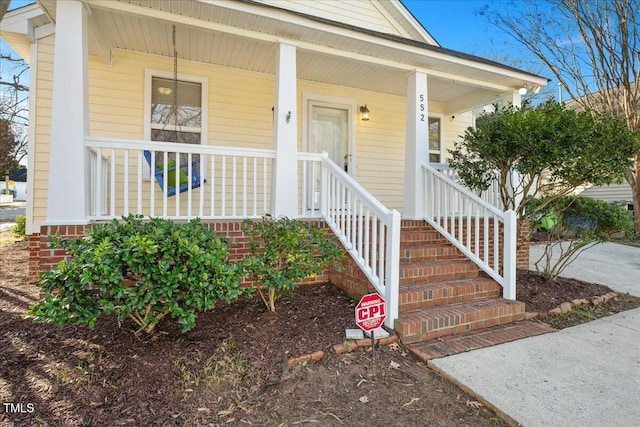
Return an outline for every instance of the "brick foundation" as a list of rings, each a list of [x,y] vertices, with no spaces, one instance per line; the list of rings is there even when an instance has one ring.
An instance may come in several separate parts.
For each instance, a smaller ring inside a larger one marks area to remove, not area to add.
[[[530,244],[530,224],[527,218],[522,219],[518,220],[519,232],[519,237],[517,242],[516,263],[516,268],[518,269],[529,270]]]
[[[47,226],[41,226],[40,233],[35,233],[29,236],[29,283],[37,283],[41,271],[52,269],[51,267],[69,256],[63,249],[49,249],[49,236],[59,233],[61,237],[71,238],[84,236],[86,231],[92,225],[51,225]],[[248,238],[242,230],[242,221],[215,221],[217,222],[203,222],[219,236],[226,236],[229,240],[230,261],[236,261],[246,256],[249,251],[249,245]],[[330,276],[326,273],[321,275],[303,280],[298,284],[315,284],[328,282]],[[324,221],[310,221],[313,225],[324,226]],[[252,285],[251,281],[244,280],[243,285]]]

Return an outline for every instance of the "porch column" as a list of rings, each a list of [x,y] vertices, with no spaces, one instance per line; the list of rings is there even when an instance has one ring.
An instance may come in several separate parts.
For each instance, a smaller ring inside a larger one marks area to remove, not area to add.
[[[415,71],[408,77],[407,94],[406,137],[405,159],[404,196],[403,219],[420,219],[424,217],[425,209],[425,190],[421,164],[429,161],[428,121],[428,106],[427,77],[426,73]]]
[[[87,17],[85,7],[82,2],[74,0],[57,1],[53,75],[53,93],[50,144],[50,153],[47,210],[46,224],[87,224],[88,202],[86,181],[88,180],[84,141],[89,129],[87,57]]]
[[[277,48],[275,86],[274,130],[273,133],[276,156],[272,178],[271,214],[276,217],[281,216],[296,217],[298,213],[297,137],[297,103],[296,46],[280,42]]]
[[[516,107],[521,107],[522,102],[521,100],[521,96],[518,90],[514,90],[513,92],[506,94],[503,98],[504,103],[507,104],[511,103],[512,104]]]

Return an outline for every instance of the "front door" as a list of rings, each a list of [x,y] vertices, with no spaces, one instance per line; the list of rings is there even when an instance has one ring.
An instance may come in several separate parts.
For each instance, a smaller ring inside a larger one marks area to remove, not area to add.
[[[351,176],[354,171],[353,158],[351,150],[351,136],[352,132],[350,120],[351,120],[352,107],[335,103],[308,100],[308,107],[306,145],[304,149],[308,152],[317,153],[327,152],[330,159]],[[319,209],[320,187],[320,172],[319,165],[308,170],[306,179],[307,187],[305,204],[308,211],[313,211]]]
[[[310,152],[320,153],[326,151],[331,159],[348,173],[352,174],[353,167],[349,144],[349,109],[346,107],[334,106],[330,104],[310,101],[308,135],[308,144],[307,151]]]

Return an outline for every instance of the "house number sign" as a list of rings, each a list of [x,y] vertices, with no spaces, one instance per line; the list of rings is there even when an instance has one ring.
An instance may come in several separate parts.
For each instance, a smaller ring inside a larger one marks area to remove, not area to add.
[[[425,113],[424,115],[425,107],[425,98],[424,94],[420,94],[419,97],[419,105],[420,117],[420,121],[424,122],[425,120]]]

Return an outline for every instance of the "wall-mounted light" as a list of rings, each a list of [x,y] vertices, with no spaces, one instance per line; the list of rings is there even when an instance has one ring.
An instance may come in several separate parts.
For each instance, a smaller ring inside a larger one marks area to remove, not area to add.
[[[162,95],[169,95],[172,93],[172,89],[168,87],[161,86],[157,88],[157,91]]]
[[[369,110],[366,105],[361,106],[360,109],[359,109],[362,114],[361,119],[363,121],[368,121],[369,119]]]
[[[533,91],[534,94],[536,94],[540,91],[541,87],[539,86],[534,86],[531,84],[526,83],[528,84],[525,84],[518,90],[519,94],[523,96],[527,94],[529,91]]]

